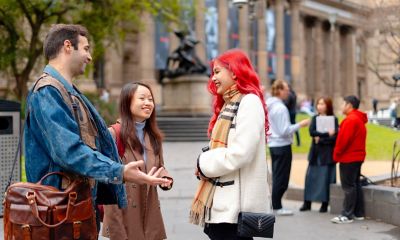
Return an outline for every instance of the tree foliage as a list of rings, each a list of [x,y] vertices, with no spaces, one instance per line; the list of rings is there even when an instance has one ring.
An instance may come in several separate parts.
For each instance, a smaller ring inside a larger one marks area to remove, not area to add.
[[[142,29],[141,15],[146,12],[154,15],[158,15],[162,20],[169,22],[174,22],[179,25],[179,17],[181,9],[180,0],[162,0],[156,1],[138,0],[28,0],[0,0],[0,71],[9,75],[15,80],[15,88],[12,90],[16,98],[20,100],[24,98],[27,92],[27,88],[26,84],[35,65],[42,56],[43,41],[47,31],[52,24],[61,23],[68,23],[81,24],[86,26],[91,35],[91,40],[94,45],[94,59],[103,53],[105,43],[112,43],[124,37],[126,33],[131,31],[136,32]]]

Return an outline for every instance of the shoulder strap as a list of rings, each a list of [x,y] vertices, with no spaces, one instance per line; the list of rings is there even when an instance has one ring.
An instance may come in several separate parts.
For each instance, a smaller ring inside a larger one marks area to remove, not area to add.
[[[78,117],[78,103],[76,103],[72,96],[72,93],[66,89],[62,83],[54,78],[47,74],[43,74],[35,84],[33,88],[32,87],[32,92],[38,91],[41,88],[47,86],[52,86],[56,88],[59,91],[67,105],[70,106],[72,112],[73,112],[76,123],[77,122],[78,126],[79,134],[82,138],[79,120]]]
[[[124,155],[125,151],[125,147],[122,141],[120,135],[121,125],[120,123],[116,123],[110,126],[112,127],[112,128],[115,132],[115,138],[119,155],[121,159]]]
[[[66,103],[70,106],[72,106],[72,101],[71,103],[70,95],[71,93],[67,91],[67,90],[63,85],[63,84],[49,75],[45,74],[36,82],[36,83],[32,89],[32,92],[36,92],[37,91],[43,87],[48,86],[52,86],[56,88],[59,91],[63,98]]]

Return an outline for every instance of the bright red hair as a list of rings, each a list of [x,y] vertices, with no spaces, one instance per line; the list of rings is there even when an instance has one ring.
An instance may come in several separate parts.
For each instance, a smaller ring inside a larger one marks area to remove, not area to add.
[[[224,103],[222,95],[217,94],[217,89],[214,82],[212,80],[214,74],[213,69],[214,65],[216,61],[220,64],[225,68],[232,72],[236,75],[236,82],[237,88],[241,94],[249,94],[251,93],[256,95],[259,97],[264,109],[265,117],[265,130],[266,136],[269,129],[269,125],[266,105],[263,92],[262,92],[259,78],[252,65],[246,53],[239,49],[231,49],[220,55],[214,59],[210,63],[211,71],[211,75],[208,84],[208,88],[209,92],[213,95],[213,115],[210,120],[208,130],[209,137]]]

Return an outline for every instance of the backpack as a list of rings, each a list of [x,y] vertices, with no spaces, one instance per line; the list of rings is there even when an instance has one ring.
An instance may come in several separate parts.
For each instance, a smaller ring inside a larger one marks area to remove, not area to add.
[[[125,145],[124,145],[120,136],[121,125],[120,123],[116,123],[112,125],[111,124],[111,128],[115,131],[115,138],[118,151],[118,152],[121,159],[124,155],[125,151]]]

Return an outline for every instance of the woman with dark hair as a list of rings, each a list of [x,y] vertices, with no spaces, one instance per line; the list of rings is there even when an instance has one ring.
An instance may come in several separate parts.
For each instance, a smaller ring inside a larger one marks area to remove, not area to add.
[[[200,180],[192,205],[190,214],[191,222],[205,227],[204,231],[210,239],[252,239],[237,236],[237,223],[239,211],[265,213],[270,211],[270,194],[267,180],[266,141],[266,133],[268,129],[267,111],[259,79],[251,64],[249,59],[243,51],[236,49],[232,49],[219,56],[211,62],[212,73],[207,87],[213,96],[213,115],[210,120],[208,132],[210,137],[209,150],[202,153],[198,159],[196,173]]]
[[[154,110],[154,98],[150,87],[142,83],[128,83],[121,90],[119,107],[120,117],[116,124],[112,125],[109,129],[117,144],[119,154],[124,164],[133,161],[144,160],[145,163],[141,170],[145,172],[150,172],[154,171],[154,167],[164,167],[162,148],[162,135],[156,123],[156,114]],[[115,205],[104,205],[103,236],[118,240],[132,239],[139,240],[159,240],[166,239],[166,235],[163,221],[161,213],[157,190],[155,186],[126,183],[125,186],[127,194],[128,206],[126,209],[120,209]],[[167,190],[171,189],[173,180],[165,169],[161,172],[160,177],[166,178],[170,180],[169,184],[164,184],[160,186],[162,190]]]
[[[327,212],[329,197],[329,192],[330,184],[336,183],[336,165],[333,159],[333,151],[335,144],[338,131],[338,120],[334,115],[332,101],[330,98],[321,97],[317,101],[317,110],[318,114],[312,118],[311,124],[309,128],[310,135],[312,138],[312,142],[308,158],[309,163],[306,175],[304,195],[304,203],[300,210],[301,211],[306,211],[311,210],[311,205],[312,201],[322,202],[319,212]],[[321,116],[332,116],[334,120],[334,125],[332,129],[327,129],[327,131],[317,131],[317,118]]]

